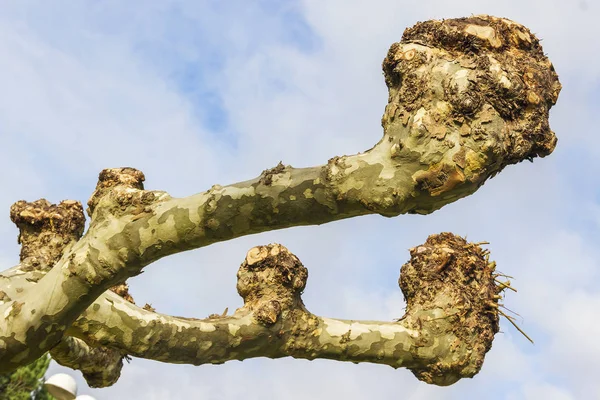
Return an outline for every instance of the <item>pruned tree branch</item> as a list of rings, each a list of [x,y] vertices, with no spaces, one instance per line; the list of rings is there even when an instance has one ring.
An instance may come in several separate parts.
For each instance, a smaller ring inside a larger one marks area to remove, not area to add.
[[[399,321],[393,322],[341,320],[316,316],[305,308],[300,296],[309,274],[298,258],[281,245],[258,246],[250,250],[238,273],[238,291],[244,299],[244,306],[229,316],[217,316],[201,319],[168,316],[145,310],[111,292],[106,292],[78,318],[68,331],[69,336],[53,349],[51,354],[60,363],[82,371],[92,386],[106,386],[119,376],[122,354],[174,363],[188,363],[196,365],[259,357],[278,358],[288,356],[307,359],[322,358],[356,362],[371,362],[409,368],[422,381],[447,386],[461,378],[474,376],[481,367],[485,353],[489,350],[494,335],[498,330],[498,294],[505,288],[495,283],[494,263],[487,260],[485,250],[449,233],[431,236],[426,243],[411,250],[411,261],[403,266],[399,283],[407,301],[406,313]],[[94,349],[98,348],[116,349],[111,353]],[[98,369],[97,365],[107,365],[114,369]],[[92,344],[91,348],[74,336]],[[101,372],[109,376],[97,376]]]
[[[382,65],[390,96],[382,121],[384,136],[372,149],[358,155],[335,157],[317,168],[295,168],[280,164],[252,180],[227,186],[214,185],[209,191],[184,198],[173,198],[164,192],[143,190],[144,174],[132,168],[105,169],[87,206],[91,221],[83,238],[83,209],[77,201],[65,201],[55,206],[44,200],[14,203],[10,216],[20,229],[21,265],[0,273],[0,371],[11,370],[51,350],[60,361],[88,373],[95,385],[110,384],[119,376],[121,357],[128,354],[170,362],[215,363],[258,356],[316,358],[376,362],[409,368],[423,381],[443,385],[477,373],[498,327],[497,293],[507,286],[496,286],[492,277],[493,266],[485,261],[481,249],[449,234],[429,237],[428,242],[411,251],[411,261],[403,267],[400,284],[408,303],[406,315],[397,323],[344,321],[315,316],[305,309],[299,296],[306,282],[306,268],[281,245],[252,248],[238,275],[238,289],[246,304],[232,315],[200,320],[166,316],[142,309],[107,290],[140,273],[145,266],[170,254],[253,233],[294,226],[318,224],[373,213],[390,217],[405,213],[428,214],[473,192],[507,165],[551,154],[557,141],[548,124],[548,113],[561,91],[557,76],[535,37],[524,27],[506,19],[483,16],[451,20],[422,22],[405,31],[402,41],[393,45]],[[99,377],[89,360],[102,360],[112,368]]]

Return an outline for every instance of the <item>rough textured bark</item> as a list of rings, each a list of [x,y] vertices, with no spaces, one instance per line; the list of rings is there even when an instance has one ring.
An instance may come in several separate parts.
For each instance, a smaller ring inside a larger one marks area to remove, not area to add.
[[[91,221],[85,236],[83,209],[77,201],[64,201],[55,207],[44,200],[14,203],[10,216],[20,229],[21,264],[0,274],[0,372],[17,368],[50,350],[64,364],[83,370],[96,386],[109,385],[118,377],[118,372],[98,375],[92,364],[111,365],[106,371],[119,371],[124,353],[162,361],[198,364],[259,356],[313,358],[376,362],[411,369],[419,379],[442,386],[476,374],[498,328],[497,298],[502,288],[494,284],[493,266],[480,248],[450,234],[432,235],[424,245],[411,250],[411,261],[403,267],[400,283],[408,304],[406,315],[398,322],[342,321],[313,315],[303,307],[299,294],[306,283],[306,268],[281,245],[252,248],[238,275],[238,290],[246,304],[231,316],[217,316],[204,320],[164,316],[136,306],[107,289],[123,283],[160,257],[248,234],[293,226],[318,224],[371,213],[390,217],[405,213],[428,214],[473,192],[508,165],[550,154],[557,141],[548,124],[548,113],[561,88],[556,74],[534,35],[522,26],[506,19],[481,16],[451,20],[422,22],[406,30],[400,43],[393,44],[382,65],[390,96],[382,121],[384,136],[372,149],[358,155],[335,157],[318,167],[296,169],[281,163],[252,180],[227,186],[215,185],[208,191],[184,198],[173,198],[164,192],[143,190],[144,174],[132,168],[106,169],[100,175],[98,185],[87,205]]]

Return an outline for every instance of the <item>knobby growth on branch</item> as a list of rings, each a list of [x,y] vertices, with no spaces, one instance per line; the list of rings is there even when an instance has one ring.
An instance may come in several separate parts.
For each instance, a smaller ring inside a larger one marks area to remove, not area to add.
[[[88,203],[89,227],[84,235],[83,206],[72,199],[54,205],[43,199],[33,202],[20,201],[11,206],[10,217],[19,229],[20,264],[0,273],[0,373],[31,362],[48,351],[58,363],[81,370],[91,387],[111,386],[120,376],[123,359],[128,355],[175,363],[206,364],[257,357],[324,358],[343,361],[379,363],[409,369],[422,381],[445,386],[478,373],[498,327],[498,300],[510,284],[499,282],[488,252],[448,232],[430,236],[425,243],[410,250],[410,260],[402,267],[399,284],[408,305],[402,319],[390,322],[341,320],[317,316],[306,309],[300,297],[309,275],[300,260],[279,243],[251,248],[239,269],[237,289],[245,304],[231,314],[214,314],[204,319],[175,317],[158,313],[150,306],[138,307],[128,293],[126,280],[161,257],[249,234],[293,226],[317,224],[374,213],[389,217],[407,213],[428,214],[473,192],[507,165],[551,154],[557,141],[548,124],[548,113],[561,91],[557,75],[534,35],[525,27],[506,19],[481,16],[449,20],[421,22],[405,31],[401,41],[392,45],[382,65],[390,95],[382,120],[384,136],[372,149],[360,154],[331,158],[325,165],[297,169],[281,163],[252,180],[227,186],[216,185],[204,192],[184,198],[173,198],[165,192],[143,190],[144,173],[132,168],[106,169],[100,173],[98,184]]]

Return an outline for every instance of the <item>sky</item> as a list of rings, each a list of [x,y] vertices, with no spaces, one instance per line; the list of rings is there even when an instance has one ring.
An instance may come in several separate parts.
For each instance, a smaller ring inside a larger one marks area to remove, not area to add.
[[[0,270],[18,264],[17,230],[8,218],[10,205],[19,199],[77,200],[86,203],[103,168],[130,166],[145,172],[147,190],[165,190],[177,197],[200,193],[216,183],[224,185],[253,178],[282,161],[295,167],[319,165],[336,155],[352,154],[369,149],[382,135],[380,120],[388,97],[380,66],[390,44],[400,40],[403,30],[418,21],[486,14],[514,19],[538,35],[564,86],[556,106],[551,110],[550,123],[559,140],[555,152],[546,158],[509,167],[474,194],[428,216],[362,217],[317,226],[293,228],[248,236],[165,258],[147,267],[145,273],[128,281],[137,304],[150,303],[161,313],[200,318],[242,305],[235,288],[237,269],[251,246],[279,242],[299,257],[310,273],[303,299],[308,309],[318,315],[341,318],[390,320],[403,314],[404,301],[397,284],[400,266],[409,259],[408,248],[423,243],[429,234],[450,231],[474,241],[486,241],[499,270],[513,277],[518,293],[507,293],[506,306],[520,314],[519,324],[536,342],[532,345],[504,320],[479,375],[442,389],[418,381],[408,370],[378,365],[344,363],[326,360],[257,359],[196,367],[136,359],[125,365],[120,379],[112,388],[89,389],[79,373],[53,364],[48,373],[68,372],[78,380],[79,392],[102,399],[328,399],[401,398],[409,400],[450,399],[540,399],[559,400],[599,398],[600,320],[600,160],[600,52],[598,47],[600,4],[592,0],[424,0],[419,2],[392,0],[270,0],[52,1],[2,0],[0,10],[0,209],[5,213],[0,226]]]

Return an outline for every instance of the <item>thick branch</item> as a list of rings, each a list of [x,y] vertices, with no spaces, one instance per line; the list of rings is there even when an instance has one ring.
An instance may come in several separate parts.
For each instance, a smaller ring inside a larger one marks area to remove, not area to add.
[[[206,192],[181,199],[173,199],[157,192],[144,192],[140,184],[130,185],[137,170],[106,170],[90,203],[93,221],[104,221],[118,214],[118,224],[102,234],[108,239],[103,252],[125,252],[128,265],[140,267],[166,255],[253,233],[300,225],[320,224],[364,214],[377,213],[387,216],[409,213],[427,214],[476,191],[486,180],[499,172],[507,165],[551,153],[557,141],[548,124],[548,111],[557,99],[560,85],[551,63],[544,55],[537,39],[525,28],[511,21],[489,17],[474,17],[465,19],[425,22],[407,30],[402,41],[392,46],[383,65],[389,92],[389,101],[382,120],[385,136],[368,152],[351,156],[333,157],[326,165],[298,169],[280,164],[252,180],[223,187],[216,185]],[[112,184],[127,182],[132,189],[125,191],[106,190]]]
[[[251,249],[238,274],[238,290],[246,303],[231,316],[215,316],[203,320],[166,316],[141,309],[112,294],[105,294],[91,307],[86,310],[68,332],[93,343],[117,347],[132,355],[171,363],[214,364],[256,357],[276,358],[289,356],[308,359],[322,358],[356,362],[370,362],[409,368],[421,380],[440,385],[452,384],[462,377],[471,377],[478,372],[498,328],[497,295],[502,289],[494,284],[494,264],[487,261],[487,254],[478,247],[450,234],[432,235],[425,244],[411,250],[412,260],[403,266],[400,284],[407,301],[406,315],[397,322],[359,321],[340,320],[315,316],[306,310],[299,295],[306,284],[307,271],[297,258],[281,245],[262,246]]]

